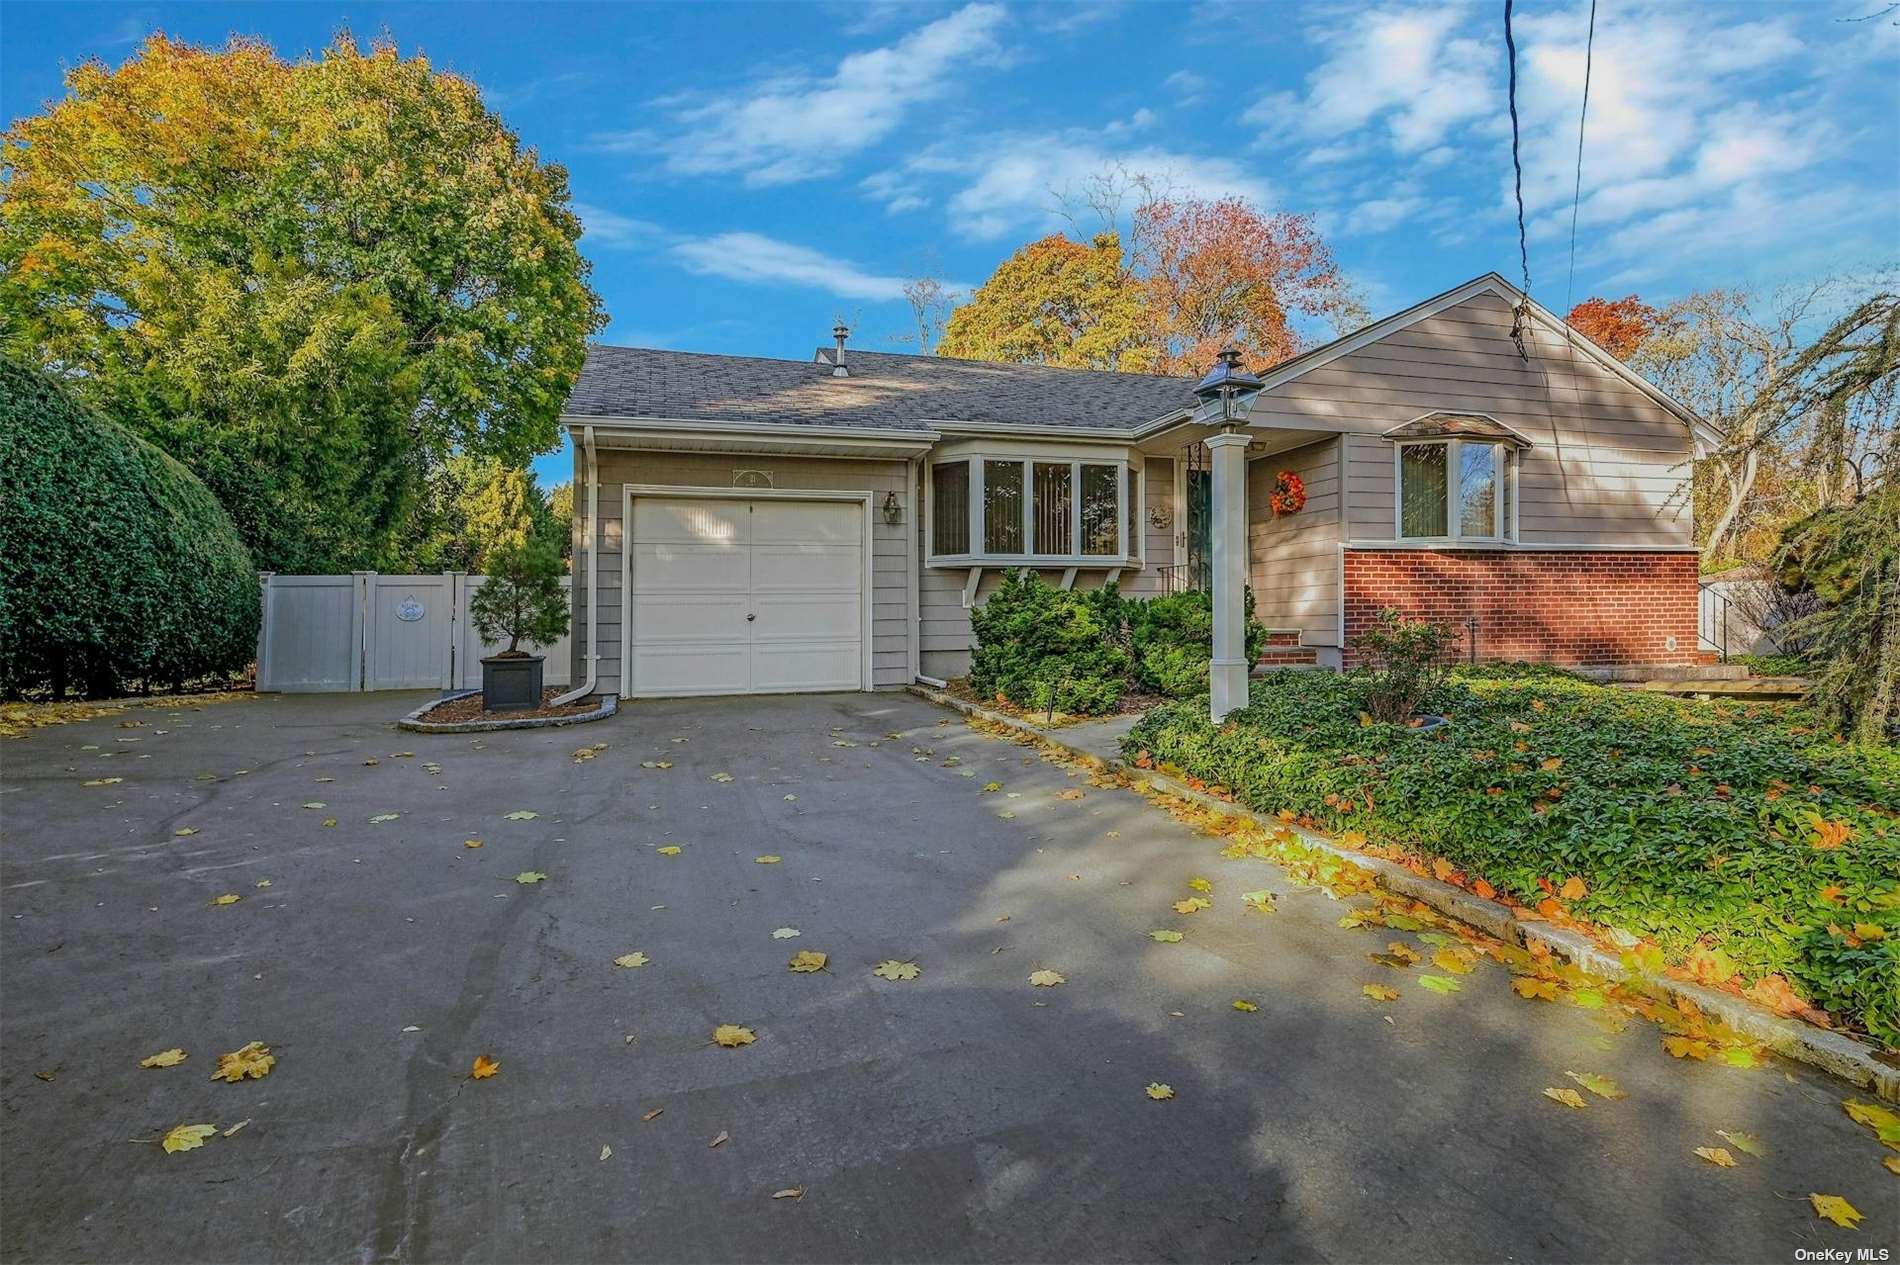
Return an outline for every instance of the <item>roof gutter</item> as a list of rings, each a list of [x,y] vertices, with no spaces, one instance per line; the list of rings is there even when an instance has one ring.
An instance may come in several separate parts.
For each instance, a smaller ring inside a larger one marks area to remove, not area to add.
[[[611,432],[649,433],[686,431],[741,436],[806,437],[818,439],[863,439],[899,441],[928,445],[941,437],[935,429],[907,429],[884,427],[853,427],[743,421],[739,420],[667,417],[605,417],[566,415],[561,420],[570,430],[599,428]]]
[[[550,706],[562,706],[594,693],[597,686],[599,654],[598,649],[598,557],[599,522],[599,482],[594,427],[583,426],[583,447],[587,486],[587,506],[585,534],[587,611],[586,679],[577,687],[557,697]]]

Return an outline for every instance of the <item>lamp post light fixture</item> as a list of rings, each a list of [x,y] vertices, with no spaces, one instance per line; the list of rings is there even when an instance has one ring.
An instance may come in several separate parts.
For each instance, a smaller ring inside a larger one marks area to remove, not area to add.
[[[1245,370],[1239,350],[1229,345],[1193,392],[1200,402],[1190,420],[1221,429],[1204,441],[1211,454],[1211,593],[1213,640],[1210,667],[1210,715],[1217,722],[1248,703],[1248,678],[1251,667],[1245,652],[1245,597],[1247,571],[1246,451],[1250,441],[1244,423],[1263,386],[1261,379]]]

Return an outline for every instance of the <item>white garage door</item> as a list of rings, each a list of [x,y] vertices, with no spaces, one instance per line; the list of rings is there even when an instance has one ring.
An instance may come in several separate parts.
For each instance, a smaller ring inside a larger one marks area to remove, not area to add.
[[[864,514],[861,504],[812,501],[693,499],[647,496],[634,498],[631,540],[631,695],[642,696],[853,690],[862,687]]]

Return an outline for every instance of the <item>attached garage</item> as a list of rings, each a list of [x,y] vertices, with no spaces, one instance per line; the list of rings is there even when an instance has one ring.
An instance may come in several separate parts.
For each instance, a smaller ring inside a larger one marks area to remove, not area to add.
[[[627,693],[641,697],[854,690],[871,688],[872,551],[869,494],[721,492],[627,488]]]

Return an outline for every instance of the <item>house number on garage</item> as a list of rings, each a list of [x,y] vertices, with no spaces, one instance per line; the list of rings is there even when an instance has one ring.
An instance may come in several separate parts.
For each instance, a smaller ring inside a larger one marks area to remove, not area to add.
[[[396,614],[398,619],[403,622],[418,622],[425,616],[425,607],[411,594],[405,597],[396,607]]]

